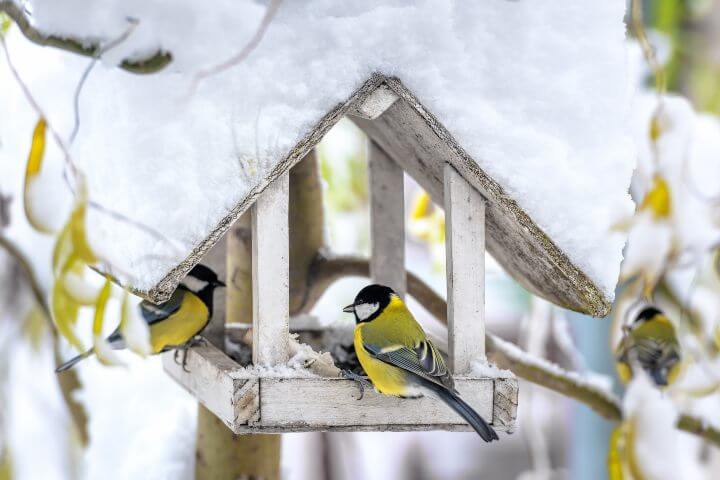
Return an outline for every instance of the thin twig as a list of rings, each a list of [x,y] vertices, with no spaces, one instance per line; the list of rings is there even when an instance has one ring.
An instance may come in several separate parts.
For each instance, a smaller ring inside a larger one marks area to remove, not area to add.
[[[99,59],[106,53],[122,43],[131,35],[139,23],[138,19],[128,18],[129,26],[120,36],[110,42],[105,46],[99,49],[90,62],[84,71],[76,87],[73,100],[74,110],[74,124],[73,129],[69,137],[69,145],[73,144],[80,127],[79,98],[87,78]]]
[[[246,59],[256,48],[264,36],[269,26],[276,14],[283,0],[271,0],[258,28],[250,40],[241,51],[219,64],[200,71],[196,74],[191,87],[191,93],[195,91],[200,81],[208,77],[219,73],[232,67],[237,65]]]

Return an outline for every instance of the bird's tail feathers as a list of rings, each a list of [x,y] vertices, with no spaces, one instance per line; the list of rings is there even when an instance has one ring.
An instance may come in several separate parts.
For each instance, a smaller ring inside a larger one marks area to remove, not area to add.
[[[650,375],[655,384],[659,386],[668,386],[667,370],[663,368],[652,368],[649,372]]]
[[[478,433],[485,442],[491,442],[494,440],[499,440],[497,433],[479,414],[456,393],[438,384],[427,381],[426,387],[428,388],[472,426],[474,430]]]
[[[78,355],[69,360],[58,367],[55,371],[58,373],[65,371],[71,368],[76,364],[82,360],[94,354],[94,349],[92,348],[85,352]]]

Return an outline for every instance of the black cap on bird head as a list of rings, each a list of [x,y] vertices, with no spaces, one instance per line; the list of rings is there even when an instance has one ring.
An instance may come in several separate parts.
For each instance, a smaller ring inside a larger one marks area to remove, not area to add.
[[[193,268],[188,274],[188,277],[192,277],[198,280],[206,282],[209,285],[216,286],[225,287],[225,283],[219,280],[218,276],[213,270],[206,266],[201,264],[196,264]]]
[[[635,319],[634,323],[641,323],[650,320],[658,315],[663,315],[663,313],[658,309],[652,306],[647,306],[640,311]]]
[[[345,307],[343,311],[347,313],[354,313],[357,323],[368,322],[377,317],[387,306],[390,302],[392,296],[397,294],[390,288],[383,285],[374,284],[365,287],[358,293],[353,303]]]

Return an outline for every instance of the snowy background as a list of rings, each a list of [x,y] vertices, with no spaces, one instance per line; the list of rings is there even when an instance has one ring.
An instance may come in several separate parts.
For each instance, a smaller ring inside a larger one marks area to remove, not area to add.
[[[212,9],[196,2],[119,2],[38,0],[24,3],[40,28],[60,34],[114,39],[128,30],[128,15],[141,21],[92,71],[79,98],[81,128],[69,151],[88,175],[91,198],[168,234],[171,245],[96,212],[89,214],[90,240],[113,262],[151,284],[213,227],[222,216],[327,109],[345,98],[374,70],[398,75],[535,218],[607,291],[616,287],[624,231],[631,236],[622,270],[660,281],[658,300],[678,325],[690,316],[697,321],[681,337],[695,361],[672,391],[660,394],[640,379],[625,390],[614,377],[613,350],[626,311],[635,306],[637,291],[620,289],[614,318],[600,321],[565,312],[529,295],[487,257],[487,330],[536,355],[583,373],[623,397],[623,410],[636,429],[635,458],[647,479],[711,479],[720,476],[718,448],[672,426],[679,412],[699,415],[708,426],[719,428],[720,279],[711,258],[719,245],[720,93],[716,79],[720,69],[719,2],[697,1],[685,10],[667,7],[680,2],[645,2],[645,14],[672,95],[659,97],[637,40],[625,42],[624,1],[532,2],[365,2],[347,7],[328,0],[314,2],[312,11],[288,1],[282,5],[252,57],[229,72],[197,81],[197,74],[233,54],[252,36],[271,2],[217,2]],[[0,455],[9,452],[14,479],[189,479],[193,477],[197,402],[163,373],[160,360],[122,353],[123,367],[105,367],[92,358],[77,367],[83,387],[78,397],[88,413],[90,444],[76,457],[67,411],[57,386],[50,334],[32,313],[32,300],[11,257],[0,256]],[[516,433],[487,446],[469,432],[283,434],[282,472],[285,479],[502,479],[605,478],[611,424],[578,403],[522,380]],[[51,287],[52,237],[36,234],[27,223],[22,203],[25,162],[37,117],[0,54],[0,195],[11,199],[7,213],[0,209],[0,232],[22,248],[45,291]],[[328,134],[319,148],[328,224],[327,243],[337,253],[368,254],[369,238],[364,136],[346,119]],[[3,37],[14,65],[53,126],[65,139],[74,128],[74,92],[89,59],[29,43],[13,25]],[[406,177],[407,265],[438,291],[444,293],[443,217],[438,209],[417,212],[425,194]],[[44,165],[32,192],[34,214],[58,228],[65,220],[72,198],[62,177],[65,166],[58,146],[49,140]],[[658,171],[667,179],[673,196],[672,214],[660,222],[651,215],[634,216],[627,192],[636,158],[638,167],[629,190],[640,204]],[[366,281],[351,278],[335,284],[312,312],[329,325],[348,321],[339,311]],[[138,58],[159,48],[174,52],[174,61],[161,73],[138,77],[113,68],[123,57]],[[441,335],[442,327],[411,302],[427,329]],[[84,311],[77,330],[90,342],[92,315]],[[246,178],[237,170],[250,158],[260,161]],[[158,251],[164,257],[143,263],[142,255]],[[659,141],[650,140],[651,123],[659,124]],[[176,209],[179,200],[193,208]]]

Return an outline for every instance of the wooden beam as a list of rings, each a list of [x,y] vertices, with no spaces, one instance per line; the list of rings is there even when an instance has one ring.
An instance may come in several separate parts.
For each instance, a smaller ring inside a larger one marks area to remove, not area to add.
[[[403,298],[406,291],[405,256],[404,181],[404,174],[402,168],[395,162],[389,158],[386,154],[376,143],[368,141],[368,162],[370,194],[371,250],[370,270],[373,281],[391,287]]]
[[[258,198],[252,209],[252,271],[253,293],[253,364],[258,365],[274,365],[286,363],[289,357],[289,242],[288,219],[289,177],[286,171],[273,181]]]
[[[468,182],[449,164],[444,165],[444,196],[446,231],[446,255],[448,322],[448,348],[451,368],[454,374],[465,374],[471,370],[471,364],[474,359],[485,356],[484,288],[485,282],[485,201],[478,191]]]

